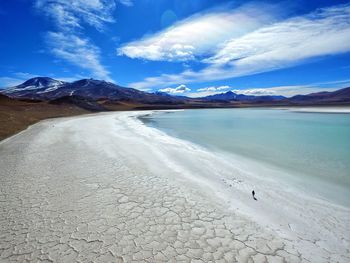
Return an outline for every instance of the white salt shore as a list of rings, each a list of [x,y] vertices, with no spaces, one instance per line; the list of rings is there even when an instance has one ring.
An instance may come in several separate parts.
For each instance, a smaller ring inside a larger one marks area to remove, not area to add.
[[[282,109],[291,111],[295,112],[310,113],[344,113],[342,114],[348,113],[346,114],[350,113],[350,107],[328,107],[330,106],[322,107],[317,107],[311,106],[309,107],[295,107],[279,108],[276,109]]]
[[[258,174],[259,169],[251,170],[248,164],[243,164],[234,159],[218,156],[196,145],[169,136],[158,130],[145,126],[136,117],[152,112],[124,112],[45,120],[0,143],[0,262],[350,262],[350,209],[333,203]],[[258,201],[254,201],[251,196],[252,189],[256,189]]]

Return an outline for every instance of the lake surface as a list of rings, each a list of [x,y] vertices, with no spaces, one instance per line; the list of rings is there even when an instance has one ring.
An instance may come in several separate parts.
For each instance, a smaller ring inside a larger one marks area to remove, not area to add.
[[[170,135],[193,142],[213,151],[230,156],[239,156],[246,160],[263,164],[274,170],[274,176],[284,180],[290,180],[307,190],[318,192],[324,196],[338,201],[342,204],[350,205],[350,114],[304,113],[283,110],[258,108],[260,109],[215,109],[189,110],[154,114],[144,120],[146,124],[164,131]]]

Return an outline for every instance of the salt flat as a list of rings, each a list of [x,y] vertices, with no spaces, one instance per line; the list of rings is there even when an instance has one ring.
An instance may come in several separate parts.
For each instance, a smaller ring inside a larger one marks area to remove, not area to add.
[[[273,182],[267,182],[251,177],[227,163],[196,146],[168,136],[154,129],[146,127],[135,117],[146,113],[134,112],[89,115],[80,117],[47,120],[32,126],[27,130],[0,143],[0,262],[212,262],[349,262],[349,209],[302,196],[292,203],[293,193],[275,195],[273,191],[268,191],[268,186],[273,187]],[[257,184],[266,184],[266,192],[258,193],[267,201],[254,202],[250,195],[252,180]]]
[[[313,113],[350,113],[350,107],[346,106],[340,107],[331,106],[323,107],[308,106],[310,107],[290,107],[276,108],[279,109],[283,109],[296,112]]]

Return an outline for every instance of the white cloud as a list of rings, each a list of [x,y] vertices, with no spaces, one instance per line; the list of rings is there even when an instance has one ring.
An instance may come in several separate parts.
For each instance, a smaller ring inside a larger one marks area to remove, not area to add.
[[[196,98],[201,97],[223,93],[224,93],[231,89],[231,87],[229,86],[212,86],[210,87],[200,88],[193,92],[187,94],[188,97]]]
[[[77,36],[73,35],[68,35],[63,33],[49,32],[47,36],[47,42],[50,48],[52,53],[56,56],[69,62],[81,68],[91,71],[94,77],[99,78],[110,81],[109,72],[101,65],[100,60],[100,51],[97,47],[90,43],[88,39],[81,38]]]
[[[323,9],[303,17],[297,17],[259,29],[242,37],[233,39],[225,43],[220,51],[214,56],[206,60],[206,62],[221,65],[229,64],[233,66],[237,74],[242,74],[266,71],[277,68],[283,68],[290,65],[311,57],[334,54],[345,52],[350,50],[350,5]]]
[[[219,94],[224,92],[220,91],[196,91],[194,92],[193,92],[186,94],[187,97],[194,98],[198,98]]]
[[[241,36],[246,33],[258,28],[263,24],[271,22],[273,20],[268,11],[272,7],[257,5],[246,5],[234,10],[208,13],[205,14],[201,13],[184,20],[165,30],[151,36],[147,36],[140,40],[128,43],[124,45],[117,50],[119,55],[125,55],[131,58],[139,58],[157,61],[182,61],[191,60],[198,56],[201,56],[213,53],[217,45],[228,39]]]
[[[67,0],[57,0],[53,1],[49,0],[36,0],[36,8],[47,16],[51,19],[55,21],[57,25],[63,30],[71,30],[77,28],[83,28],[83,24],[87,24],[94,27],[99,30],[102,30],[105,23],[114,22],[113,11],[115,10],[116,4],[114,0],[73,0],[75,1]]]
[[[37,0],[35,5],[38,10],[55,22],[57,28],[57,32],[48,32],[46,38],[50,52],[60,59],[65,60],[79,67],[87,70],[91,72],[92,76],[111,81],[108,70],[102,64],[100,56],[100,49],[92,43],[92,41],[85,36],[83,32],[85,26],[88,25],[93,27],[100,31],[104,29],[105,24],[114,22],[113,13],[117,3],[113,0],[57,0],[53,1],[49,0]]]
[[[237,90],[231,90],[234,92],[238,94],[251,95],[258,96],[275,95],[279,95],[281,94],[276,94],[276,89],[274,88],[257,88],[255,89]],[[295,86],[290,86],[293,87],[297,87]]]
[[[165,85],[170,85],[178,83],[185,83],[219,80],[255,74],[288,67],[304,62],[308,59],[321,56],[337,54],[350,51],[350,4],[335,6],[319,10],[307,15],[292,18],[266,26],[241,36],[232,38],[218,46],[218,50],[215,54],[204,59],[201,61],[207,64],[202,70],[194,71],[188,69],[178,74],[165,74],[155,77],[151,77],[139,82],[130,84],[134,87],[139,88],[144,88]]]
[[[188,92],[192,89],[190,89],[185,85],[181,85],[175,88],[170,88],[170,87],[158,90],[161,92],[163,92],[171,94],[182,94],[186,92]]]
[[[225,73],[221,68],[210,67],[198,72],[192,71],[190,68],[178,74],[163,74],[159,76],[153,77],[149,77],[140,82],[129,83],[129,86],[138,89],[143,89],[152,87],[156,87],[168,85],[175,85],[178,83],[202,82],[207,81],[225,79],[224,74],[227,76],[228,72]]]
[[[216,86],[212,86],[210,87],[200,88],[196,90],[199,91],[221,91],[226,90],[231,88],[228,86],[222,86],[214,87]]]
[[[133,1],[129,0],[119,0],[120,3],[126,6],[133,6]]]

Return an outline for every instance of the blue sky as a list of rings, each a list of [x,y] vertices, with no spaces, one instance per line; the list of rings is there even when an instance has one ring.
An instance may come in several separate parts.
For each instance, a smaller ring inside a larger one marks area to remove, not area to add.
[[[202,96],[233,90],[240,93],[257,95],[278,94],[289,96],[324,90],[333,90],[350,85],[350,1],[322,0],[260,1],[188,0],[12,0],[0,2],[0,87],[13,86],[35,76],[47,76],[68,81],[84,78],[103,79],[121,85],[148,91],[162,91],[177,95]]]

